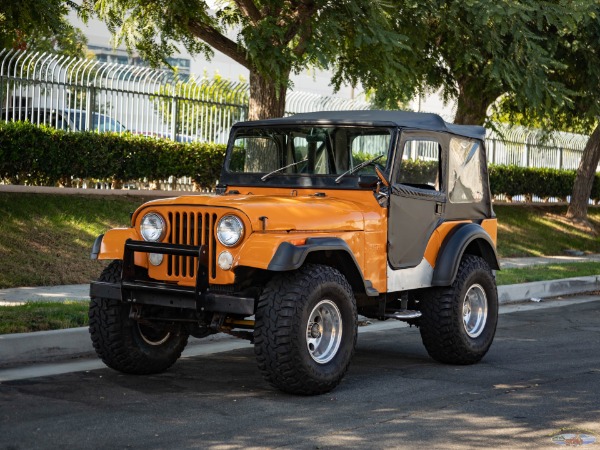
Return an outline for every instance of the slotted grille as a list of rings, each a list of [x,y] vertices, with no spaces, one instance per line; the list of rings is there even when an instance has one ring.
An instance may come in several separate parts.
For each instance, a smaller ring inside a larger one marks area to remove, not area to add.
[[[188,211],[174,211],[168,213],[167,217],[170,224],[170,233],[168,237],[168,242],[174,244],[179,244],[196,246],[201,245],[207,245],[209,250],[209,277],[216,278],[216,242],[213,231],[217,220],[217,214],[208,212]],[[191,279],[196,276],[197,258],[176,256],[168,256],[168,260],[167,273],[169,277],[174,277],[179,279],[186,278]]]

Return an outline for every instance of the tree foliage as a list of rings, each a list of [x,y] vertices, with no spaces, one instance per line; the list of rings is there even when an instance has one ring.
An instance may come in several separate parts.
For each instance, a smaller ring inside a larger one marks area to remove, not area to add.
[[[414,95],[418,91],[441,91],[443,100],[457,100],[456,123],[484,124],[489,106],[500,96],[506,93],[512,93],[516,102],[521,106],[528,104],[542,104],[559,99],[568,100],[569,92],[561,81],[548,77],[563,66],[555,57],[553,51],[559,38],[558,30],[575,27],[578,12],[571,7],[574,2],[562,0],[502,0],[491,2],[487,0],[431,0],[408,6],[406,1],[401,0],[396,3],[401,9],[396,26],[401,30],[406,30],[411,47],[415,54],[412,70],[418,77],[417,83],[410,77],[404,84],[407,88],[396,94],[393,89],[381,90],[378,96],[380,101],[394,102],[397,97],[403,98]]]
[[[78,9],[77,4],[71,1],[59,0],[3,0],[0,4],[0,48],[28,49],[42,51],[52,51],[73,56],[83,56],[86,40],[82,32],[69,23],[67,16],[70,9]]]
[[[539,125],[548,130],[574,130],[592,134],[584,150],[575,181],[567,216],[576,221],[586,221],[588,203],[600,157],[600,127],[597,122],[600,111],[600,73],[598,69],[600,65],[600,4],[596,2],[572,2],[577,14],[573,16],[576,25],[557,29],[555,45],[552,50],[554,59],[560,63],[559,68],[549,74],[550,82],[563,84],[571,93],[569,101],[562,101],[554,99],[545,103],[520,105],[514,93],[509,93],[499,107],[500,111],[505,114],[512,120],[527,125]]]
[[[433,0],[405,9],[399,27],[406,30],[405,16],[411,22],[417,24],[408,38],[420,64],[414,68],[420,79],[415,85],[410,78],[404,90],[395,96],[393,89],[378,92],[379,99],[384,101],[409,96],[417,90],[441,90],[444,100],[457,99],[456,123],[482,124],[486,122],[489,107],[502,97],[498,110],[514,119],[518,116],[522,124],[544,124],[547,129],[591,130],[596,124],[600,108],[599,93],[600,3],[583,0],[502,0],[494,2],[483,0]],[[586,219],[588,202],[600,156],[600,128],[596,128],[584,152],[574,185],[567,217],[580,221]]]
[[[84,0],[85,15],[96,14],[107,23],[119,42],[131,49],[136,49],[146,58],[156,64],[165,62],[165,57],[177,51],[180,44],[192,54],[212,55],[213,50],[219,51],[248,69],[250,73],[250,118],[260,118],[283,115],[286,90],[290,84],[290,73],[297,73],[310,66],[333,69],[334,74],[333,83],[337,88],[343,83],[356,84],[360,81],[367,88],[376,86],[384,76],[394,80],[400,72],[409,75],[402,62],[407,49],[404,37],[394,28],[392,19],[397,13],[381,0],[288,0],[239,0],[218,2],[211,11],[207,2],[200,0],[164,0],[149,2],[138,0]]]

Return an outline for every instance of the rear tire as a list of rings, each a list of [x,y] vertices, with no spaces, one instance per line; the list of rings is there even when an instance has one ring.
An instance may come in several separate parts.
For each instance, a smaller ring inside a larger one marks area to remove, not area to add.
[[[258,304],[255,323],[255,352],[260,371],[268,382],[282,391],[294,394],[311,395],[326,393],[337,386],[348,369],[355,348],[357,332],[357,309],[352,289],[342,274],[332,267],[320,265],[307,265],[296,271],[277,275],[265,287]]]
[[[130,305],[118,300],[92,297],[90,302],[89,315],[89,330],[94,347],[98,355],[107,366],[122,372],[132,374],[150,374],[163,372],[175,363],[180,356],[187,343],[188,335],[181,327],[169,327],[159,323],[143,324],[129,318]],[[101,274],[99,281],[117,283],[121,281],[122,261],[113,261]]]
[[[430,356],[434,359],[443,363],[464,365],[479,362],[487,352],[492,343],[495,333],[498,315],[498,299],[495,278],[487,263],[480,257],[472,255],[465,255],[462,260],[454,283],[449,287],[429,289],[420,304],[422,314],[419,323],[422,340]]]

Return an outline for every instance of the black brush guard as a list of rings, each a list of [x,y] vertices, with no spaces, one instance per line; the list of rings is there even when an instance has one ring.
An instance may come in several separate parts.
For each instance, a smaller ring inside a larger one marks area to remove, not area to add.
[[[123,261],[123,270],[120,284],[98,281],[90,283],[90,297],[114,299],[134,304],[144,304],[187,309],[199,311],[225,313],[246,316],[254,315],[254,298],[210,292],[208,281],[208,245],[194,246],[129,240],[125,242]],[[134,262],[134,252],[152,253],[197,258],[196,287],[181,286],[174,284],[136,279],[136,272]]]

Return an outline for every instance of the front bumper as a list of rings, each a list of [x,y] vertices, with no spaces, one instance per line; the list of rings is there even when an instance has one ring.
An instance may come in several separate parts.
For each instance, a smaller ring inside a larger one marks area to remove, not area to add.
[[[125,244],[123,260],[123,271],[120,283],[114,283],[98,281],[90,283],[90,297],[114,299],[133,304],[144,304],[187,309],[199,311],[224,313],[249,316],[254,314],[255,298],[210,292],[208,281],[208,245],[195,246],[127,240]],[[196,283],[195,287],[180,286],[176,284],[165,283],[149,280],[136,279],[136,272],[134,262],[134,252],[153,253],[197,258]]]

